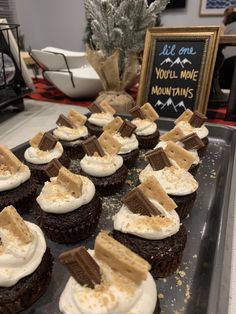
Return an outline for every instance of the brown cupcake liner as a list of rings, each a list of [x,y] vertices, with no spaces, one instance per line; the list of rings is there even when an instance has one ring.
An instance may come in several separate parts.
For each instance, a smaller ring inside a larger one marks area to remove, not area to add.
[[[177,269],[180,264],[182,256],[183,251],[185,247],[187,239],[187,232],[185,227],[181,224],[179,231],[174,235],[168,238],[160,240],[150,240],[141,238],[130,234],[126,234],[119,231],[113,230],[112,235],[114,238],[145,259],[151,264],[151,273],[154,278],[160,278],[167,277]]]
[[[180,220],[183,220],[190,212],[192,208],[193,208],[197,193],[195,192],[185,196],[179,196],[169,195],[175,202],[175,203],[179,206],[175,209],[178,214],[180,218]]]
[[[199,164],[195,165],[191,165],[190,169],[188,171],[194,176],[196,176],[199,166]]]
[[[32,304],[36,301],[45,293],[50,281],[52,270],[52,264],[53,258],[48,247],[38,268],[30,275],[21,279],[14,286],[10,287],[0,287],[0,314],[10,314],[17,313],[28,308]]]
[[[39,184],[45,184],[43,183],[49,180],[49,178],[44,171],[45,167],[49,164],[34,164],[30,163],[25,160],[24,163],[30,168],[32,176],[36,179]],[[64,152],[62,156],[58,159],[64,167],[69,168],[70,164],[70,160],[66,153]]]
[[[160,314],[161,312],[160,301],[157,295],[157,300],[155,309],[154,310],[153,314]]]
[[[87,174],[87,173],[82,170],[80,170],[80,175],[88,177],[94,184],[96,188],[96,192],[100,195],[103,196],[107,196],[115,194],[118,191],[122,189],[123,185],[125,182],[127,177],[128,171],[125,165],[124,165],[116,171],[113,175],[105,177],[94,177]]]
[[[87,121],[86,124],[85,124],[88,130],[91,135],[96,135],[94,136],[99,137],[103,132],[103,128],[99,126],[97,126]]]
[[[36,205],[36,219],[40,226],[43,230],[47,237],[54,242],[67,244],[68,243],[75,243],[85,239],[89,237],[96,230],[100,217],[102,209],[101,199],[96,195],[95,195],[91,202],[69,213],[63,214],[54,214],[43,212],[39,206],[40,205]]]
[[[200,157],[204,156],[207,150],[207,147],[209,142],[208,137],[203,138],[202,140],[205,145],[205,146],[199,149],[198,152],[199,157]]]
[[[62,145],[65,152],[69,159],[82,159],[84,156],[85,155],[81,144],[83,144],[81,143],[89,137],[90,136],[85,136],[85,137],[78,139],[80,140],[70,141],[66,141],[60,140],[60,142]],[[76,142],[78,143],[75,143]]]
[[[34,178],[31,175],[30,179],[23,183],[19,186],[14,189],[6,191],[0,192],[0,211],[6,207],[7,206],[11,205],[15,207],[19,214],[29,211],[32,209],[32,204],[33,200],[35,200],[37,189],[37,184]]]
[[[135,164],[137,159],[138,159],[139,153],[139,149],[136,149],[128,153],[124,154],[120,154],[120,155],[123,159],[124,164],[128,169],[132,168]]]
[[[138,135],[136,134],[137,139],[139,143],[139,148],[142,149],[151,149],[155,147],[158,144],[160,135],[158,128],[153,134],[145,136]]]

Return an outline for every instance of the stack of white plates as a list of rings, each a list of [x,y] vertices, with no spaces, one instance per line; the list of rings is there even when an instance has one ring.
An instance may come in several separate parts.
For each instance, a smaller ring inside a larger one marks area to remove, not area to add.
[[[53,47],[47,47],[41,50],[36,50],[34,48],[31,52],[32,56],[36,61],[44,70],[44,75],[47,80],[53,85],[61,91],[68,96],[72,98],[84,98],[93,97],[97,96],[102,89],[102,85],[99,77],[95,71],[92,67],[88,62],[86,58],[86,53],[82,52],[75,52],[61,49]]]

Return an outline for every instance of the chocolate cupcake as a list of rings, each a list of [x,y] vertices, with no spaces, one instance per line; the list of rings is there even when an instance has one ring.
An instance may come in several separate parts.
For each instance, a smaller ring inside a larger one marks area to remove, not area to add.
[[[120,117],[116,117],[115,119],[103,128],[105,132],[109,132],[118,143],[120,143],[120,148],[118,152],[118,155],[122,156],[124,163],[125,166],[129,169],[133,167],[139,155],[139,147],[138,149],[139,144],[137,139],[134,133],[136,126],[130,122],[131,121],[125,120],[123,121]]]
[[[180,224],[179,217],[175,210],[177,206],[173,200],[168,196],[155,177],[148,177],[143,183],[129,193],[122,199],[123,205],[117,214],[113,216],[114,225],[113,236],[114,238],[147,260],[151,265],[151,272],[154,278],[167,277],[177,269],[181,261],[187,238],[187,233],[185,227]]]
[[[13,206],[7,206],[0,214],[0,234],[1,238],[0,253],[0,313],[17,313],[26,309],[37,300],[45,293],[50,281],[52,270],[52,257],[49,248],[47,248],[43,233],[37,225],[23,220],[16,211]]]
[[[120,145],[108,132],[104,132],[98,141],[95,136],[90,137],[90,138],[82,143],[83,148],[85,152],[85,156],[80,162],[81,169],[80,174],[88,177],[94,184],[99,195],[111,195],[120,190],[122,187],[127,177],[128,172],[126,167],[123,163],[123,158],[116,153],[120,150]]]
[[[209,132],[205,125],[204,124],[207,120],[206,116],[196,111],[194,112],[188,109],[180,115],[175,121],[175,123],[176,127],[180,128],[184,134],[184,136],[191,135],[189,134],[195,133],[197,134],[200,139],[201,139],[205,146],[199,149],[198,153],[200,157],[203,156],[206,150],[208,143],[208,136]]]
[[[31,209],[32,200],[36,194],[37,186],[36,182],[31,175],[29,168],[20,161],[6,146],[0,145],[0,212],[5,206],[11,205],[15,206],[20,214]]]
[[[95,250],[87,250],[83,247],[79,247],[62,253],[59,258],[62,264],[67,268],[71,275],[60,297],[59,304],[59,309],[62,314],[68,314],[80,312],[93,314],[102,313],[131,313],[154,314],[160,313],[160,309],[155,282],[149,272],[150,266],[147,261],[137,255],[105,233],[101,231],[98,235],[95,241]]]
[[[94,103],[90,106],[87,108],[90,110],[91,114],[88,119],[86,125],[88,129],[90,134],[95,136],[98,137],[102,134],[103,130],[103,127],[110,123],[114,118],[115,111],[106,101],[102,101],[99,105]]]
[[[154,176],[158,180],[165,191],[175,201],[178,206],[176,210],[181,220],[187,216],[190,212],[194,204],[196,197],[196,192],[198,188],[198,183],[190,173],[186,169],[187,165],[189,162],[188,156],[178,155],[177,157],[178,151],[175,146],[173,147],[174,142],[168,142],[168,146],[165,151],[161,148],[156,149],[145,155],[149,162],[145,169],[141,171],[139,178],[141,182],[145,181],[149,176]],[[183,167],[179,167],[180,163],[182,163]],[[170,161],[175,160],[175,164]],[[171,156],[171,160],[168,157]]]
[[[87,128],[85,124],[87,120],[87,117],[81,114],[72,108],[69,112],[67,117],[61,114],[58,119],[56,123],[58,126],[54,131],[53,129],[53,134],[57,137],[62,145],[65,152],[67,156],[71,159],[81,159],[84,155],[84,153],[81,144],[88,136],[88,132]]]
[[[45,169],[51,160],[55,159],[55,158],[59,160],[62,165],[68,168],[70,164],[70,160],[64,151],[62,146],[60,142],[58,142],[57,138],[51,134],[47,132],[48,133],[39,132],[36,136],[31,139],[29,143],[30,147],[26,149],[25,154],[24,152],[25,163],[30,169],[34,178],[42,185],[48,178],[45,173]]]
[[[160,135],[159,131],[157,127],[156,121],[159,117],[158,115],[154,109],[149,103],[145,103],[142,107],[136,106],[132,108],[129,112],[134,118],[132,122],[136,127],[135,133],[137,137],[139,144],[139,148],[142,149],[150,149],[154,148],[159,141],[159,137]]]
[[[100,199],[96,194],[94,185],[88,178],[74,174],[62,166],[59,170],[57,167],[58,175],[51,177],[50,182],[45,183],[41,192],[37,199],[36,214],[36,218],[39,224],[42,228],[49,239],[59,243],[74,243],[87,238],[94,232],[98,224],[102,208]],[[55,173],[52,165],[49,170]]]
[[[161,147],[165,150],[167,146],[169,141],[173,141],[177,145],[182,148],[188,151],[188,153],[192,155],[193,159],[192,158],[192,163],[188,169],[187,170],[194,176],[195,176],[199,167],[200,161],[199,155],[198,154],[198,150],[205,146],[204,145],[200,138],[198,137],[196,133],[193,133],[187,136],[184,136],[182,131],[178,128],[175,128],[164,134],[160,137],[160,141],[155,148],[155,149]],[[180,152],[181,154],[181,149]]]

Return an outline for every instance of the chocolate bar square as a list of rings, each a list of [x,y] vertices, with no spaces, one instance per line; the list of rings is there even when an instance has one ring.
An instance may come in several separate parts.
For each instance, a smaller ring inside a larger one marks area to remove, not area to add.
[[[137,127],[134,124],[127,120],[125,120],[122,124],[118,131],[121,135],[123,137],[130,137],[134,132]]]
[[[57,125],[60,126],[64,126],[70,128],[75,128],[75,126],[72,121],[65,116],[66,115],[61,114],[60,115],[57,121],[56,122]]]
[[[171,161],[170,163],[169,159],[163,149],[163,148],[160,147],[150,152],[145,155],[148,160],[154,171],[157,171],[162,169],[166,167],[170,167],[171,165]]]
[[[57,142],[57,138],[50,133],[48,131],[46,134],[45,132],[39,144],[38,148],[41,150],[46,151],[51,150],[56,146]]]
[[[60,169],[62,166],[62,165],[59,161],[58,159],[54,158],[49,164],[45,166],[44,170],[50,179],[52,177],[57,177]]]
[[[193,149],[197,150],[205,146],[203,142],[198,136],[196,133],[192,133],[180,139],[180,141],[184,144],[184,148],[187,150],[189,150]]]
[[[157,208],[153,205],[145,195],[139,188],[136,188],[130,192],[124,197],[122,198],[122,202],[127,206],[129,210],[136,214],[138,214],[148,216],[154,216],[161,215],[161,214]]]
[[[191,117],[189,121],[189,123],[192,127],[196,128],[200,128],[207,120],[207,117],[204,115],[196,111],[195,111]]]
[[[87,154],[89,156],[93,156],[95,152],[99,154],[98,155],[102,157],[105,156],[105,153],[96,136],[92,136],[82,142],[82,147],[86,155]]]
[[[140,106],[136,105],[136,106],[130,109],[129,112],[134,118],[146,119],[145,118],[145,116],[143,112],[142,111]]]
[[[103,112],[103,111],[102,107],[98,104],[96,103],[92,103],[88,108],[91,113],[99,113]]]

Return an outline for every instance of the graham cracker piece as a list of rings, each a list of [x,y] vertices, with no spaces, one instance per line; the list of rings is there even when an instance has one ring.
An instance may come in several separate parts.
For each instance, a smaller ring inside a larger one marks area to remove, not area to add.
[[[150,103],[145,103],[142,107],[141,105],[141,110],[143,113],[146,119],[151,120],[153,122],[155,122],[159,117],[158,113],[155,110]]]
[[[0,165],[3,164],[9,169],[11,173],[14,173],[18,171],[22,165],[21,161],[12,153],[10,149],[9,149],[5,146],[4,145],[0,145]]]
[[[110,266],[114,270],[119,272],[131,280],[138,284],[147,278],[147,274],[151,267],[149,263],[145,260],[136,254],[119,242],[114,239],[105,232],[100,232],[96,238],[95,243],[95,253],[96,257],[104,262]]]
[[[21,216],[17,213],[16,209],[11,205],[6,207],[0,212],[0,228],[6,229],[23,244],[27,244],[31,242],[33,238],[31,233],[28,227]]]
[[[104,112],[109,113],[112,115],[114,115],[116,112],[114,108],[110,105],[109,104],[106,100],[104,100],[100,102],[100,106]]]
[[[68,118],[72,121],[74,125],[78,127],[82,126],[86,123],[87,119],[88,118],[84,115],[73,109],[70,109],[69,113],[68,114]]]
[[[181,121],[189,122],[187,121],[189,121],[193,114],[193,113],[190,109],[186,109],[174,122],[176,124],[180,122]]]
[[[42,132],[38,132],[29,142],[30,146],[35,148],[39,146],[39,144],[43,137],[44,133]]]
[[[59,257],[60,262],[68,269],[70,273],[77,282],[83,286],[88,286],[86,287],[94,288],[96,284],[100,284],[102,280],[99,266],[96,262],[90,255],[84,247],[79,247],[62,253]]]
[[[104,132],[105,131],[107,131],[111,134],[113,134],[117,133],[123,123],[122,117],[121,119],[118,115],[116,118],[115,118],[109,123],[103,127]]]
[[[160,140],[163,141],[171,141],[175,142],[178,141],[185,136],[183,132],[179,127],[176,127],[174,128],[168,132],[160,136]]]
[[[57,181],[65,186],[67,190],[71,192],[73,196],[77,197],[77,198],[81,196],[82,192],[82,188],[83,184],[81,179],[80,176],[74,174],[64,167],[61,167],[58,174]]]
[[[145,181],[141,183],[138,187],[148,198],[151,198],[155,200],[163,206],[165,210],[170,211],[175,210],[173,209],[177,208],[177,204],[171,199],[162,187],[158,180],[153,176],[149,176]]]
[[[104,131],[101,135],[98,140],[101,145],[106,152],[111,155],[116,155],[119,151],[121,147],[121,145],[108,131]]]
[[[175,160],[176,162],[179,166],[180,167],[186,170],[188,170],[191,166],[194,160],[194,156],[186,150],[180,146],[173,142],[169,141],[165,149],[165,152],[169,158]]]

